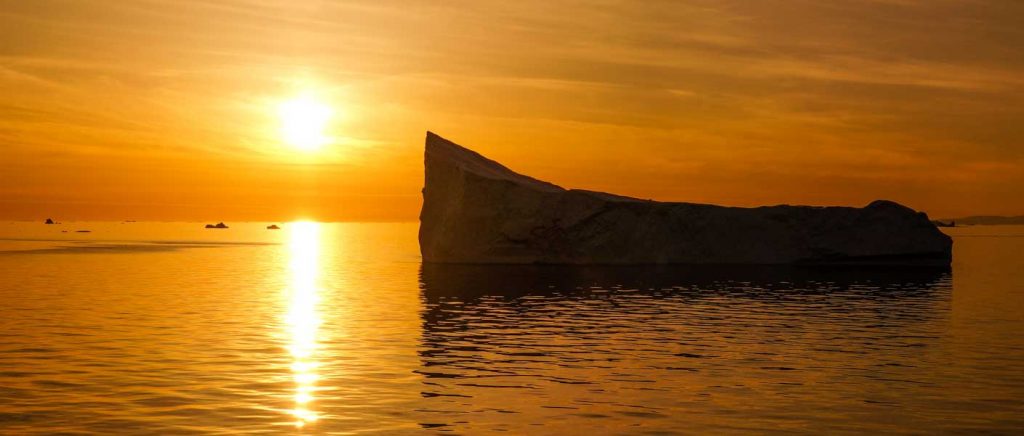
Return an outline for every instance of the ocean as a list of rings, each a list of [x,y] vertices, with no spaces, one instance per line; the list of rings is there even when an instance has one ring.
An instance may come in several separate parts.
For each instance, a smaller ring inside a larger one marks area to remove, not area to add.
[[[746,266],[581,267],[423,265],[419,258],[416,223],[283,223],[280,230],[266,230],[267,223],[228,223],[230,229],[203,229],[203,223],[66,222],[59,224],[0,222],[0,433],[187,434],[303,433],[316,434],[488,434],[643,434],[777,432],[824,433],[1024,432],[1024,226],[983,226],[943,229],[954,237],[954,262],[951,269],[750,267]]]

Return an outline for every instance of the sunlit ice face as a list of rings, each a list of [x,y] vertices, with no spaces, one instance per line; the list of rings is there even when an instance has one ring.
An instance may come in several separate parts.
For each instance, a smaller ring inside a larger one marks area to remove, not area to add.
[[[282,140],[288,145],[300,150],[310,151],[319,149],[331,142],[327,129],[334,114],[330,106],[311,96],[299,96],[280,103],[278,107],[278,115],[280,120]]]

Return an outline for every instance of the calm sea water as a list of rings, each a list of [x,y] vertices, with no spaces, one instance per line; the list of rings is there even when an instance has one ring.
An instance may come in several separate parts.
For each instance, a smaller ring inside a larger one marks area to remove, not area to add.
[[[976,227],[949,229],[956,241],[952,270],[810,270],[776,267],[572,268],[423,266],[419,259],[415,224],[285,224],[280,231],[266,231],[263,224],[236,224],[226,230],[207,230],[195,223],[4,223],[0,231],[0,433],[29,433],[389,433],[642,434],[788,431],[822,433],[1024,431],[1024,227]]]

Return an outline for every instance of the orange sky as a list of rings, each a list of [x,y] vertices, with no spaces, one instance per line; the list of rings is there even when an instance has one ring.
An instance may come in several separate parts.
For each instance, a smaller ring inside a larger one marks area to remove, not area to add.
[[[781,203],[861,206],[876,198],[892,199],[941,217],[975,214],[1024,214],[1024,1],[898,0],[514,1],[359,2],[287,0],[0,0],[0,219],[286,220],[299,217],[326,220],[415,220],[420,205],[423,136],[429,129],[533,176],[565,186],[608,191],[646,198],[749,206]],[[296,94],[312,94],[335,110],[328,132],[333,142],[318,152],[301,152],[282,143],[276,107]]]

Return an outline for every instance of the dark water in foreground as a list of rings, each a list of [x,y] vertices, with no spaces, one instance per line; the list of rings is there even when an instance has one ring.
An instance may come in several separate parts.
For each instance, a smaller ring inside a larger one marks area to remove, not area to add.
[[[77,223],[56,226],[14,222],[0,229],[0,433],[375,433],[656,434],[782,430],[815,433],[1024,431],[1024,227],[980,227],[949,229],[956,239],[953,270],[810,270],[768,267],[610,268],[457,267],[421,266],[413,224],[290,224],[273,233],[256,224],[238,224],[227,230],[204,230],[197,224]]]

